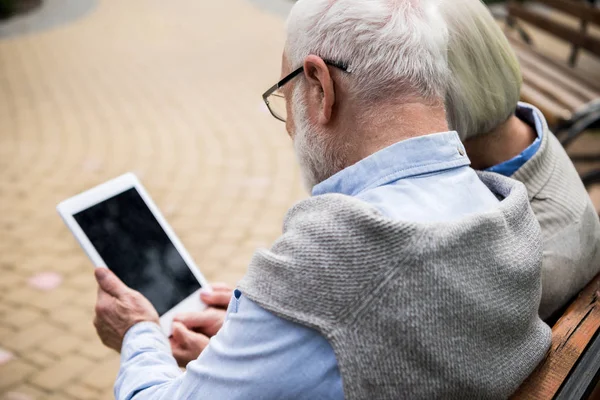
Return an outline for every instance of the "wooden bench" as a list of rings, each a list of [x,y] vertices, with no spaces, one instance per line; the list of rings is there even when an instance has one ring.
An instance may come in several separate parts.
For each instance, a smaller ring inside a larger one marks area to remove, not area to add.
[[[597,386],[600,375],[600,275],[598,275],[579,295],[568,308],[561,318],[555,323],[552,329],[552,345],[546,357],[530,377],[526,380],[511,399],[588,399],[594,393],[594,398],[600,398],[600,391],[593,393]]]
[[[575,69],[580,51],[584,50],[600,59],[600,37],[590,33],[590,26],[600,27],[600,8],[588,0],[509,0],[507,6],[507,35],[520,61],[523,75],[522,99],[538,107],[546,117],[551,128],[565,146],[572,142],[580,133],[589,128],[600,125],[600,80]],[[523,26],[523,22],[530,24],[567,42],[571,47],[571,54],[568,61],[562,62],[549,57],[539,50]],[[550,10],[554,16],[562,14],[578,20],[579,28],[574,27],[549,15]]]
[[[595,184],[600,184],[600,170],[593,170],[595,171],[588,172],[582,175],[581,177],[583,182],[586,187],[588,187]]]

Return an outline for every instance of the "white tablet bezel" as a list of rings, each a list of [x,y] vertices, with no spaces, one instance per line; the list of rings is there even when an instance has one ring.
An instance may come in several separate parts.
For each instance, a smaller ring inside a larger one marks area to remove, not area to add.
[[[134,173],[127,173],[61,202],[57,207],[58,212],[85,252],[91,260],[95,267],[107,267],[95,248],[74,218],[75,214],[113,197],[132,188],[136,189],[179,253],[204,290],[210,290],[210,286],[183,245],[148,194]],[[202,311],[206,306],[200,299],[198,291],[196,291],[160,317],[161,328],[166,335],[170,335],[172,331],[172,321],[174,316],[183,312]]]

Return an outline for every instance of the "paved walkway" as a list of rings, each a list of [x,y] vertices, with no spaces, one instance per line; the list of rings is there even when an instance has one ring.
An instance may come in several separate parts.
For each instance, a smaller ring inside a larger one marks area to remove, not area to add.
[[[0,399],[110,399],[118,364],[117,354],[102,347],[92,327],[92,313],[96,290],[91,265],[54,210],[59,201],[127,171],[136,171],[208,279],[234,283],[240,278],[254,249],[277,238],[286,209],[304,195],[289,140],[282,124],[272,118],[262,105],[261,94],[278,79],[284,35],[282,15],[269,13],[260,5],[244,0],[213,1],[103,0],[79,17],[29,33],[21,21],[19,35],[0,37]],[[48,1],[47,6],[61,7],[74,2]],[[54,15],[72,12],[54,9]]]
[[[44,11],[53,18],[67,15],[67,20],[37,25],[35,15],[19,22],[17,35],[0,30],[0,399],[110,399],[119,357],[101,346],[91,325],[96,289],[90,264],[54,210],[57,202],[126,171],[136,171],[207,277],[233,284],[241,277],[255,247],[269,244],[279,233],[283,214],[294,201],[304,196],[290,143],[282,124],[272,119],[262,104],[260,94],[277,80],[283,39],[283,21],[286,5],[270,7],[278,0],[249,0],[206,1],[190,0],[64,1],[46,0]],[[78,10],[53,9],[78,3]]]

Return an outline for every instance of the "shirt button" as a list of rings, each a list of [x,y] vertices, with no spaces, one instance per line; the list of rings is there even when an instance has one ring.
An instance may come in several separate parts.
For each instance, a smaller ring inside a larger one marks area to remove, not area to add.
[[[460,147],[457,147],[459,155],[462,156],[466,155],[465,154],[464,150]]]

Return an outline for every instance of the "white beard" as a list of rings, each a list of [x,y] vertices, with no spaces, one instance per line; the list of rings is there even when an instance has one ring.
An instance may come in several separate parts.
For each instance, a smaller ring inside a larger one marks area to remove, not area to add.
[[[332,140],[327,140],[325,136],[320,134],[310,123],[307,116],[307,108],[302,95],[301,85],[297,85],[293,92],[292,103],[295,129],[294,146],[297,159],[300,167],[303,183],[306,189],[311,193],[314,186],[330,177],[343,168],[343,147],[339,147],[334,144]]]

